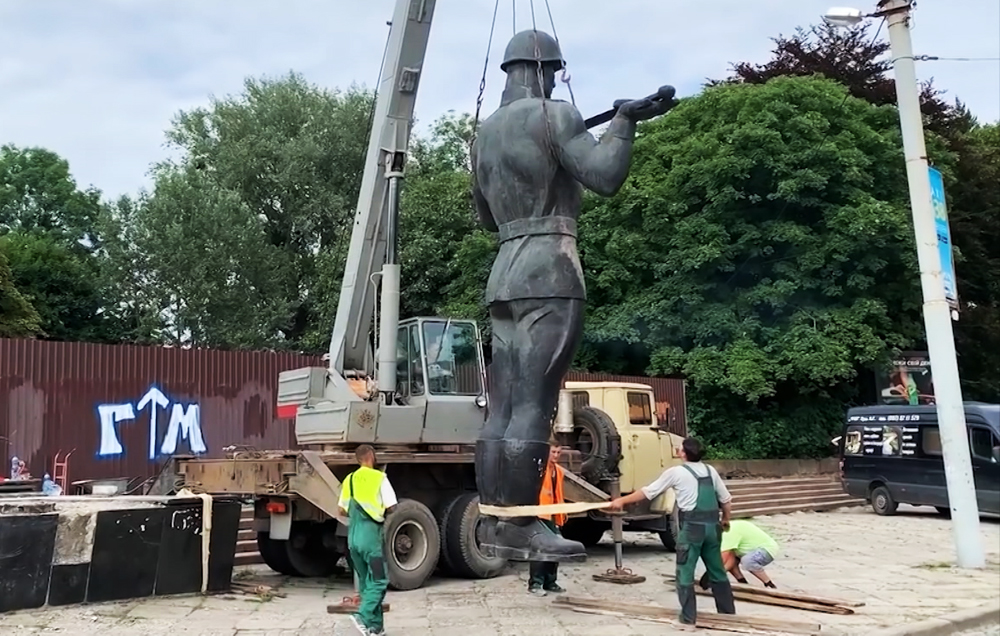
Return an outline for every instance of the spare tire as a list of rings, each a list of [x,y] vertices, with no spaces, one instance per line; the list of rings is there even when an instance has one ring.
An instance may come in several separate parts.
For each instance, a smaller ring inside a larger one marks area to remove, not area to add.
[[[448,563],[453,573],[458,576],[473,579],[486,579],[496,577],[507,564],[504,559],[486,555],[480,546],[489,531],[489,525],[497,523],[495,518],[481,515],[479,511],[480,496],[476,493],[469,493],[459,497],[450,508],[444,524],[446,537],[443,543],[446,551],[442,556]]]
[[[439,560],[441,543],[438,523],[431,511],[423,503],[410,499],[401,499],[392,513],[387,516],[384,527],[384,551],[390,588],[401,591],[417,589],[422,586],[435,570]]]
[[[605,412],[593,407],[586,406],[575,408],[573,414],[574,444],[575,450],[581,451],[582,459],[581,473],[590,483],[595,483],[608,473],[616,474],[621,456],[621,441],[615,424]]]

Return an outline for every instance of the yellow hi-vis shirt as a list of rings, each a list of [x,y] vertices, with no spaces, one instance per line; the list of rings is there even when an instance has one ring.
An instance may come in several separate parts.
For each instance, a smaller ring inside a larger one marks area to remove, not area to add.
[[[349,502],[353,499],[371,519],[379,523],[384,522],[386,509],[397,503],[395,495],[384,472],[378,470],[362,466],[350,474],[342,484],[339,502],[339,507],[349,511]]]
[[[777,558],[779,551],[779,547],[776,541],[760,528],[751,522],[744,520],[734,520],[730,522],[730,529],[723,533],[721,543],[721,552],[734,551],[737,556],[741,557],[757,549],[764,549],[773,558]]]

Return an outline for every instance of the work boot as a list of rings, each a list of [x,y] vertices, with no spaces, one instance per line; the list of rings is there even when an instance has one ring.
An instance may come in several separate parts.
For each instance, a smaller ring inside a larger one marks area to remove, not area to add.
[[[535,584],[531,584],[528,589],[528,593],[535,596],[542,597],[547,596],[547,592],[539,585]]]
[[[728,580],[723,582],[712,582],[711,587],[718,614],[736,614],[734,597],[732,587]]]
[[[544,591],[557,594],[564,593],[566,590],[562,587],[556,583],[552,583],[543,587]]]
[[[512,561],[565,562],[585,562],[587,556],[584,546],[578,542],[568,540],[548,529],[538,517],[498,518],[493,539],[482,546],[496,557]],[[504,440],[500,466],[501,470],[497,475],[500,481],[498,506],[509,506],[538,505],[538,495],[546,466],[549,449],[548,443],[517,440]]]

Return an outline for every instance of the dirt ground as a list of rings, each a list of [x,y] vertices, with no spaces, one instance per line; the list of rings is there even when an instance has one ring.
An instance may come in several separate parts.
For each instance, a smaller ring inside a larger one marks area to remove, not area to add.
[[[779,540],[783,553],[768,570],[780,589],[865,602],[852,616],[838,616],[738,602],[739,613],[822,624],[824,633],[861,636],[878,629],[978,606],[1000,595],[1000,522],[985,518],[980,525],[989,557],[985,571],[960,571],[950,566],[954,556],[949,522],[932,511],[903,507],[895,517],[878,517],[865,507],[825,513],[800,513],[759,518],[755,521]],[[350,633],[339,624],[344,618],[326,614],[326,606],[351,593],[350,579],[289,580],[259,566],[237,572],[237,578],[277,587],[286,597],[267,600],[239,594],[143,599],[127,602],[13,613],[0,616],[0,634],[65,634],[75,636],[177,636],[297,636]],[[436,579],[420,590],[388,593],[392,609],[387,615],[387,633],[393,636],[592,636],[639,636],[681,633],[676,627],[643,621],[577,613],[552,606],[552,598],[536,598],[526,594],[526,567],[520,564],[498,578],[485,581]],[[590,577],[614,565],[609,534],[586,563],[561,568],[560,581],[572,596],[657,604],[676,610],[675,590],[663,578],[674,571],[674,555],[665,552],[654,535],[626,535],[625,565],[648,579],[640,585],[622,586],[596,582]],[[969,632],[978,636],[997,636],[998,629],[986,628]],[[711,598],[698,597],[701,609],[712,610]]]

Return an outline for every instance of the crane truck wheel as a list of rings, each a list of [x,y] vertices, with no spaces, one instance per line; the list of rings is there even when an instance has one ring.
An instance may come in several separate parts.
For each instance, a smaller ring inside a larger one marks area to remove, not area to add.
[[[573,423],[575,438],[575,448],[580,451],[583,457],[581,472],[584,478],[593,483],[599,480],[604,473],[616,471],[621,455],[621,440],[614,423],[606,413],[594,407],[577,407],[573,414]]]
[[[265,564],[274,571],[280,574],[288,576],[298,576],[298,574],[292,567],[288,559],[283,542],[271,539],[269,533],[265,532],[257,532],[257,542],[258,550]]]
[[[501,558],[487,556],[481,547],[489,533],[489,524],[495,524],[495,518],[483,516],[479,511],[480,498],[476,492],[460,495],[451,507],[444,522],[445,536],[443,543],[445,550],[442,556],[450,565],[453,573],[458,576],[473,579],[486,579],[496,577],[506,566],[506,561]]]
[[[411,499],[401,499],[393,511],[386,519],[384,527],[385,555],[390,588],[401,591],[416,589],[422,586],[434,571],[439,561],[441,542],[437,521],[426,505]]]
[[[294,575],[305,577],[328,577],[334,572],[339,555],[324,546],[320,524],[308,521],[293,521],[289,540],[276,543],[283,544],[285,555]]]
[[[445,575],[456,575],[456,568],[450,557],[450,552],[448,544],[448,540],[447,524],[452,510],[460,499],[462,498],[462,494],[455,495],[446,497],[440,505],[436,507],[436,514],[439,524],[439,532],[441,540],[440,557],[438,567],[441,573]]]

